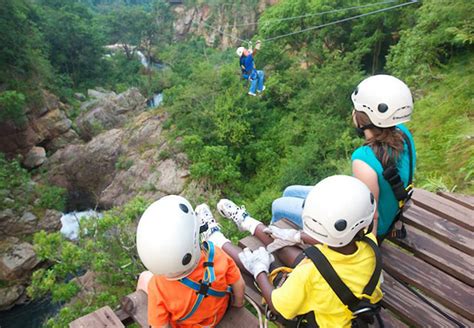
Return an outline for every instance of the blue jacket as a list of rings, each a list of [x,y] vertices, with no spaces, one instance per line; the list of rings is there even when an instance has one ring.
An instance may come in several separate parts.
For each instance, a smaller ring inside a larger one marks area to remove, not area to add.
[[[242,72],[242,76],[246,79],[250,78],[254,79],[257,73],[255,66],[254,61],[252,54],[248,54],[250,55],[240,57],[240,65]]]

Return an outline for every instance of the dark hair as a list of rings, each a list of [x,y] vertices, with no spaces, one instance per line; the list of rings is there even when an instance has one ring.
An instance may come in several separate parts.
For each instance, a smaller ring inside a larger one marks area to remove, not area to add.
[[[382,158],[382,166],[386,166],[390,163],[396,163],[403,150],[403,145],[404,141],[403,134],[400,130],[395,127],[381,128],[375,126],[368,129],[372,132],[373,136],[366,140],[365,145],[369,145],[372,149],[377,157],[378,158]],[[359,111],[355,111],[355,118],[360,127],[372,124],[367,114]]]

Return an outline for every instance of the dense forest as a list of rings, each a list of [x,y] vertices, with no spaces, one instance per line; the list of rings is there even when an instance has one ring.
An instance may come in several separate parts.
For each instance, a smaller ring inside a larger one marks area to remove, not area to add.
[[[225,196],[245,205],[254,216],[269,221],[271,202],[290,184],[313,184],[331,174],[350,173],[350,154],[363,141],[355,136],[351,123],[351,92],[365,76],[380,73],[392,74],[407,82],[415,96],[414,116],[409,125],[414,134],[418,155],[415,185],[430,190],[446,190],[473,194],[474,150],[473,135],[474,35],[472,18],[474,2],[466,0],[427,0],[365,16],[361,14],[396,5],[405,1],[367,2],[373,6],[362,6],[360,0],[282,0],[260,12],[256,9],[260,2],[255,0],[223,1],[183,1],[183,8],[207,6],[209,13],[208,26],[227,16],[229,27],[211,42],[198,32],[177,38],[175,31],[177,10],[165,0],[2,0],[0,10],[0,122],[12,122],[19,127],[25,123],[29,108],[42,106],[42,91],[48,90],[69,106],[68,116],[72,121],[81,114],[81,104],[73,95],[98,87],[120,93],[136,86],[147,99],[157,92],[163,92],[164,102],[160,107],[148,110],[148,115],[166,117],[162,125],[169,147],[157,154],[158,161],[172,158],[183,152],[187,155],[190,175],[186,191],[194,205],[204,201],[214,206],[218,199]],[[121,296],[134,289],[136,275],[143,269],[136,256],[134,226],[151,199],[135,197],[123,207],[108,209],[102,219],[82,220],[80,239],[71,242],[58,233],[39,232],[30,238],[39,259],[52,265],[41,267],[32,274],[28,297],[37,298],[52,295],[53,300],[65,305],[54,318],[44,323],[50,327],[65,327],[68,322],[101,306],[117,304]],[[29,202],[21,191],[29,190],[33,178],[38,184],[35,191],[43,200],[32,205],[35,209],[54,208],[64,212],[68,192],[49,183],[42,169],[27,170],[11,154],[0,157],[0,189],[16,202]],[[256,57],[256,65],[267,73],[266,89],[262,97],[248,97],[246,81],[241,80],[235,47],[248,44],[240,38],[250,41],[263,40],[262,47]],[[86,270],[94,271],[98,287],[92,292],[81,291],[81,284],[72,278],[82,275]],[[238,32],[239,20],[251,7],[259,19]],[[274,38],[358,15],[362,17],[280,38]],[[226,33],[235,37],[233,46],[222,50],[220,39]],[[137,56],[139,50],[150,63],[160,64],[160,69],[144,68]],[[234,241],[242,235],[233,227],[221,222]],[[127,159],[122,157],[116,168],[128,168]],[[119,45],[120,51],[112,53],[106,45]],[[0,199],[2,210],[12,205]],[[1,281],[1,287],[9,286],[9,282]]]

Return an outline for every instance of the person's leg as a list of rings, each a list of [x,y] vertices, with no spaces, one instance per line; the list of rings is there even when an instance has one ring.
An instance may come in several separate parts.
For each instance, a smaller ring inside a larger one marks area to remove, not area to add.
[[[249,94],[253,95],[257,95],[256,94],[258,79],[256,75],[257,74],[252,74],[252,78],[248,81],[250,81]]]
[[[145,271],[141,273],[138,280],[136,288],[136,291],[142,290],[146,293],[148,294],[147,290],[148,288],[148,284],[151,279],[153,276],[153,274],[149,271]]]
[[[272,206],[272,216],[271,223],[274,223],[282,219],[286,218],[300,227],[302,227],[302,214],[304,199],[300,198],[292,197],[282,197],[273,201]]]
[[[265,75],[263,71],[262,70],[258,70],[257,72],[258,76],[258,79],[257,92],[262,92],[264,89],[264,83]]]
[[[217,208],[221,215],[234,221],[241,231],[247,231],[256,237],[266,246],[273,242],[273,239],[263,231],[266,227],[263,223],[251,217],[243,207],[239,207],[229,200],[221,199],[218,204]],[[288,266],[293,266],[297,257],[299,257],[302,252],[300,248],[293,246],[288,246],[276,251],[276,254],[283,263]]]
[[[314,186],[296,185],[291,185],[286,188],[283,192],[283,197],[293,197],[305,199]]]

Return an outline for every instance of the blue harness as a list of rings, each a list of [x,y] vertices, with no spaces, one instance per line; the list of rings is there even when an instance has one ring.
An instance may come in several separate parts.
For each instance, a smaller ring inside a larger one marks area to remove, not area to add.
[[[215,252],[213,242],[203,242],[202,246],[204,250],[207,254],[207,261],[204,262],[203,265],[205,269],[203,279],[199,281],[199,283],[192,280],[186,277],[179,280],[178,281],[190,288],[194,290],[198,295],[198,296],[190,311],[182,318],[177,321],[181,322],[191,317],[197,310],[205,297],[209,296],[208,295],[216,297],[224,297],[232,291],[231,286],[228,286],[226,290],[222,291],[211,288],[211,284],[215,281],[214,262],[214,256]]]

